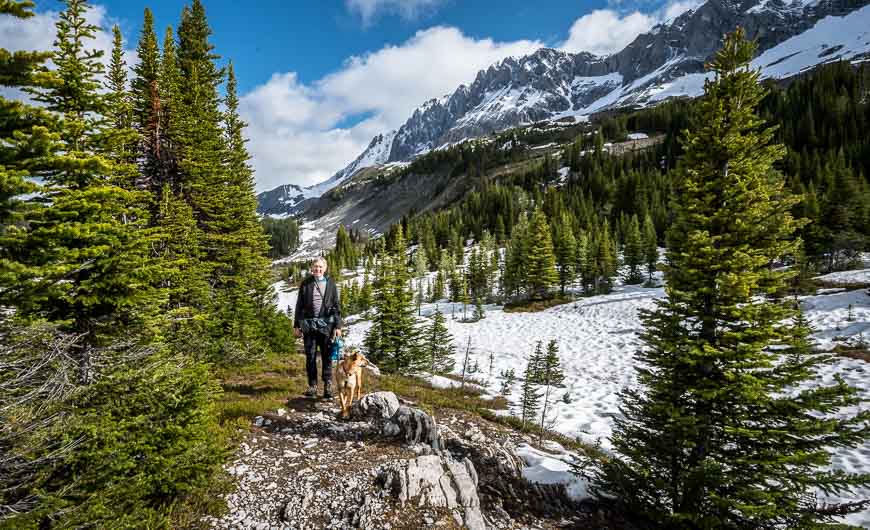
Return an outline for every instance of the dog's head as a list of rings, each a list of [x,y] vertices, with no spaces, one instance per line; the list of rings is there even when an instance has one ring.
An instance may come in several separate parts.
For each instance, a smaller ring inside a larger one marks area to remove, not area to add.
[[[367,358],[358,350],[354,349],[346,356],[346,360],[350,363],[352,369],[354,369],[369,366],[369,362]]]

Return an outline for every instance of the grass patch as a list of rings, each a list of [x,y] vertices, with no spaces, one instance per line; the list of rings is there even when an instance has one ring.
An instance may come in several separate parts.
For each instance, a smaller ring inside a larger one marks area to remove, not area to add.
[[[372,389],[392,392],[414,402],[421,408],[430,413],[445,409],[461,410],[480,414],[480,411],[491,409],[507,409],[507,399],[500,397],[491,400],[482,398],[480,390],[468,387],[463,389],[457,388],[435,388],[430,384],[418,378],[398,375],[385,375],[376,379]]]
[[[493,422],[508,426],[517,431],[532,435],[537,436],[542,440],[551,440],[556,442],[568,449],[582,452],[595,459],[602,460],[606,459],[606,454],[598,447],[568,436],[549,430],[540,431],[540,425],[529,422],[523,423],[521,419],[514,416],[506,416],[496,415],[492,410],[482,410],[480,413],[481,417]]]
[[[505,304],[504,309],[504,313],[535,312],[539,312],[556,306],[574,302],[575,300],[569,297],[556,297],[546,300],[517,302]]]
[[[870,362],[870,350],[866,343],[860,343],[858,344],[853,344],[837,345],[833,348],[833,352],[840,356],[852,358],[866,362]]]
[[[270,354],[261,360],[246,366],[222,369],[216,374],[224,392],[216,405],[219,421],[225,427],[232,426],[247,429],[253,418],[269,410],[274,410],[284,405],[288,398],[300,395],[305,390],[307,383],[304,367],[304,356],[297,354]]]

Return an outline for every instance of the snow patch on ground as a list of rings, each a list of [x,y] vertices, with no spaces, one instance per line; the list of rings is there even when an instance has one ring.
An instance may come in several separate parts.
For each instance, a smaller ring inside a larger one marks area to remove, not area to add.
[[[870,269],[859,269],[861,270],[839,271],[815,277],[814,279],[820,281],[830,284],[847,284],[870,283]]]
[[[571,466],[577,455],[564,449],[560,444],[548,440],[544,445],[546,452],[526,444],[520,444],[515,453],[524,460],[526,466],[523,470],[523,476],[531,482],[543,484],[565,484],[569,497],[579,501],[591,498],[587,481],[570,472]]]
[[[463,323],[463,304],[442,301],[437,304],[422,304],[420,322],[425,325],[437,307],[445,316],[456,347],[456,373],[461,372],[463,358],[470,337],[470,363],[479,365],[480,371],[470,376],[483,384],[487,395],[498,395],[503,380],[499,373],[512,368],[517,378],[508,397],[513,406],[509,413],[517,414],[516,405],[520,391],[520,379],[537,341],[557,340],[565,373],[565,387],[555,392],[551,419],[557,432],[590,443],[600,442],[602,449],[609,451],[614,419],[619,416],[619,391],[636,386],[634,354],[641,345],[637,335],[641,328],[638,310],[652,308],[656,299],[664,297],[664,289],[635,286],[618,286],[612,294],[587,297],[537,313],[505,313],[501,306],[485,305],[485,319],[474,323]],[[815,331],[814,338],[821,349],[829,350],[838,344],[864,336],[870,340],[870,296],[862,289],[850,291],[822,291],[818,294],[799,298],[805,314]],[[580,494],[585,494],[585,485],[567,471],[568,458],[557,452],[547,455],[528,450],[524,456],[529,464],[527,475],[531,480],[563,481]],[[859,390],[860,395],[870,403],[870,364],[843,356],[820,370],[821,382],[831,384],[837,375]],[[860,448],[833,450],[833,467],[851,472],[870,473],[870,442],[865,442]],[[346,345],[360,345],[371,326],[371,321],[348,319],[354,322],[347,328]],[[825,275],[850,283],[870,275],[870,269]],[[870,512],[862,512],[843,519],[850,524],[870,526]],[[282,293],[279,288],[279,308],[295,304],[295,293]],[[438,375],[431,383],[454,386],[460,383]],[[870,489],[863,489],[847,499],[870,496]],[[464,309],[470,317],[473,306]]]

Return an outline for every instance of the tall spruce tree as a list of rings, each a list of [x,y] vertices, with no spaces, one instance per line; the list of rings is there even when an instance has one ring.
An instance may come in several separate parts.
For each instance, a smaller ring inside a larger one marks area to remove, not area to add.
[[[533,215],[526,241],[527,261],[526,286],[529,296],[533,299],[544,299],[548,297],[550,289],[558,282],[558,274],[556,270],[556,262],[551,233],[546,216],[542,209],[537,209]]]
[[[747,67],[756,49],[740,29],[728,35],[709,66],[715,77],[707,81],[698,119],[686,135],[673,223],[669,232],[665,273],[667,298],[643,316],[645,347],[638,353],[638,388],[622,394],[624,418],[617,419],[613,440],[616,457],[607,461],[597,479],[597,488],[614,496],[625,510],[663,527],[716,528],[775,528],[820,527],[832,513],[807,500],[815,488],[832,494],[869,481],[870,477],[828,470],[829,448],[855,446],[867,438],[870,410],[852,414],[844,409],[860,402],[855,392],[838,379],[832,386],[821,383],[811,368],[825,359],[806,350],[806,335],[787,301],[769,296],[780,292],[788,273],[770,266],[773,260],[793,253],[798,243],[790,238],[798,224],[789,213],[796,199],[787,195],[782,178],[771,166],[785,151],[773,142],[774,128],[765,128],[755,109],[765,93],[758,83],[760,73]],[[790,362],[796,355],[770,348],[778,343],[802,350],[799,362]]]
[[[422,345],[423,351],[423,356],[427,364],[429,372],[433,374],[451,372],[455,366],[455,361],[453,357],[456,351],[452,336],[446,326],[446,319],[437,307],[432,319],[432,324],[425,332]]]
[[[558,353],[559,353],[558,344],[554,339],[548,342],[547,348],[540,363],[540,367],[538,376],[540,383],[544,388],[543,403],[542,407],[540,428],[541,434],[545,430],[549,411],[549,406],[552,402],[550,396],[552,391],[556,388],[562,386],[564,379],[564,372],[562,368]]]
[[[642,230],[642,237],[643,259],[646,268],[647,276],[647,281],[651,282],[657,266],[658,260],[658,246],[657,233],[651,217],[648,213],[644,219]]]
[[[138,62],[132,67],[133,75],[131,86],[132,125],[139,134],[139,151],[140,173],[138,184],[156,195],[160,193],[162,187],[160,158],[161,136],[165,133],[161,129],[161,95],[159,89],[160,53],[153,25],[153,15],[150,9],[144,8],[143,23],[137,47]]]
[[[523,427],[534,420],[540,405],[541,394],[538,388],[538,373],[541,360],[540,355],[535,353],[528,361],[522,381],[520,398],[519,403],[521,423]],[[538,348],[536,352],[540,351]]]
[[[127,66],[123,56],[123,40],[119,25],[115,25],[112,29],[113,37],[113,44],[106,83],[106,88],[108,92],[108,104],[107,115],[109,127],[109,132],[107,142],[107,154],[114,164],[117,178],[117,185],[132,189],[136,183],[137,172],[136,161],[136,144],[138,137],[136,132],[133,128],[132,103],[127,84]]]
[[[638,220],[636,215],[632,215],[625,232],[623,251],[623,260],[625,265],[628,269],[625,280],[627,284],[636,284],[643,282],[643,275],[641,271],[641,267],[644,262],[644,257],[642,243],[642,237]]]
[[[79,348],[80,376],[85,383],[91,379],[92,352],[109,338],[127,334],[129,330],[152,330],[157,321],[157,306],[162,295],[154,286],[163,269],[149,255],[149,247],[155,236],[147,229],[147,213],[138,206],[143,203],[141,193],[119,187],[115,181],[116,165],[105,153],[120,143],[105,114],[110,107],[97,79],[102,72],[101,52],[89,49],[97,28],[86,20],[87,3],[82,0],[69,0],[57,23],[56,51],[53,56],[58,82],[34,94],[34,98],[62,117],[59,131],[61,152],[43,174],[46,180],[45,195],[50,204],[29,236],[27,259],[41,270],[31,287],[33,295],[15,302],[21,315],[44,318],[61,324],[63,329],[84,336]]]
[[[369,357],[386,371],[396,373],[409,373],[425,366],[426,361],[420,347],[420,335],[417,327],[413,301],[414,294],[410,287],[410,276],[406,263],[406,245],[401,227],[399,224],[395,236],[393,246],[389,254],[383,254],[375,274],[373,304],[375,311],[371,327],[365,338],[365,344]]]
[[[564,297],[566,286],[574,281],[575,275],[577,256],[577,242],[573,233],[571,217],[569,213],[565,210],[560,216],[554,231],[554,250],[559,271],[559,278],[560,294]]]

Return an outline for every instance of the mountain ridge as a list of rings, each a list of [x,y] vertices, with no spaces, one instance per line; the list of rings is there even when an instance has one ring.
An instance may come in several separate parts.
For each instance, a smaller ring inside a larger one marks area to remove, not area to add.
[[[622,50],[609,56],[597,56],[587,52],[573,53],[544,47],[526,56],[505,58],[479,71],[472,83],[461,85],[450,94],[423,102],[398,129],[376,135],[361,155],[326,181],[308,188],[284,185],[259,195],[261,214],[287,215],[304,211],[306,202],[341,184],[362,168],[388,164],[402,164],[432,150],[513,127],[546,120],[584,120],[589,115],[610,109],[643,107],[672,97],[701,95],[703,88],[705,61],[716,51],[721,36],[740,24],[758,43],[759,53],[752,65],[761,68],[763,77],[786,78],[797,74],[807,67],[836,60],[863,60],[870,56],[870,31],[860,25],[870,28],[869,0],[856,2],[759,0],[709,0],[640,35]],[[795,39],[805,41],[802,49],[790,49],[788,44]],[[768,53],[780,47],[789,48],[781,53]],[[836,31],[839,24],[849,31]]]

